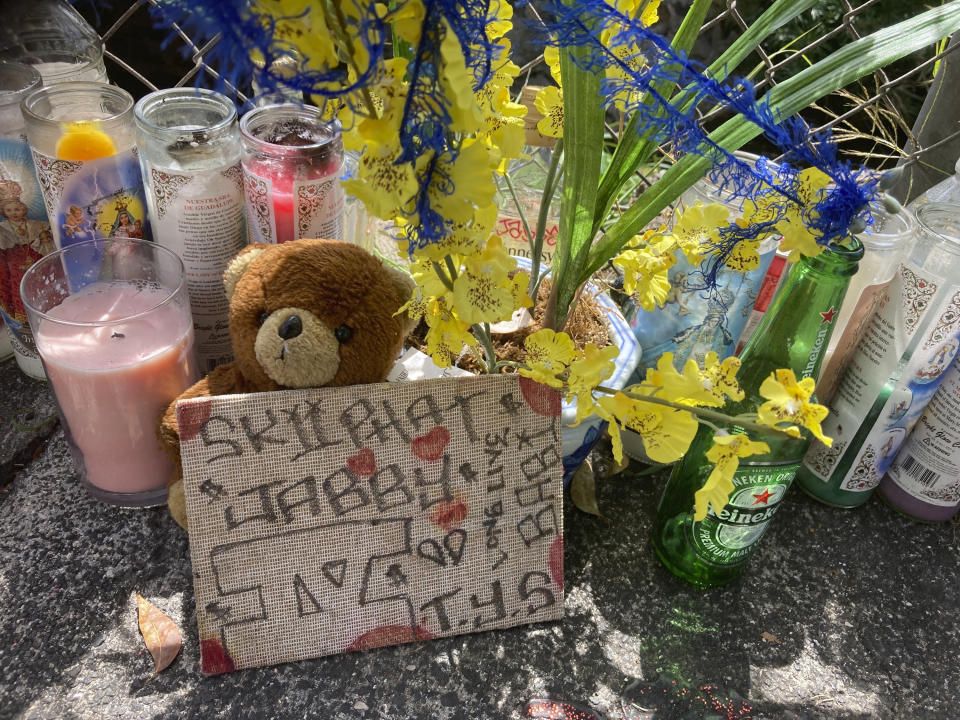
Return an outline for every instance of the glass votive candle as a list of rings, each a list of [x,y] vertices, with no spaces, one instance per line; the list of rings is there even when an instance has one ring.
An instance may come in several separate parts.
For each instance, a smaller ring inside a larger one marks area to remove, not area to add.
[[[15,61],[33,66],[40,73],[44,86],[73,81],[108,82],[104,61],[104,45],[98,34],[70,4],[62,0],[4,0],[5,41],[0,41],[0,59]]]
[[[93,497],[107,503],[131,507],[162,504],[175,466],[158,443],[159,420],[171,401],[200,378],[193,355],[193,329],[183,263],[171,250],[145,240],[112,237],[73,244],[51,254],[31,266],[23,278],[21,292],[82,484]]]
[[[302,238],[343,239],[345,198],[340,179],[344,153],[339,123],[324,123],[317,108],[293,104],[278,104],[255,107],[239,120],[244,151],[242,161],[246,194],[248,229],[251,242],[280,243]]]
[[[211,90],[175,88],[157,91],[144,96],[135,106],[137,137],[153,235],[157,242],[175,251],[184,261],[194,322],[196,353],[201,368],[205,373],[234,358],[229,330],[229,305],[222,278],[228,262],[247,244],[240,142],[236,109],[229,98]]]
[[[34,379],[45,379],[43,368],[36,350],[19,292],[19,284],[26,269],[34,262],[55,248],[41,192],[35,175],[29,147],[26,141],[25,125],[20,106],[23,98],[40,86],[40,76],[33,67],[14,62],[0,62],[0,315],[10,332],[10,339],[19,369]]]
[[[102,83],[86,82],[70,82],[39,89],[29,94],[21,104],[28,138],[57,248],[97,238],[122,237],[151,239],[141,172],[137,153],[132,96],[122,89]]]

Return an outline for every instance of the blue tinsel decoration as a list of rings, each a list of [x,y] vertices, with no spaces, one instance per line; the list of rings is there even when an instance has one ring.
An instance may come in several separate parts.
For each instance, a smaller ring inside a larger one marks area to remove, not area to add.
[[[779,118],[771,108],[766,95],[758,99],[752,83],[741,78],[723,83],[708,75],[705,68],[672,48],[668,40],[619,12],[603,0],[581,0],[569,6],[556,2],[538,3],[538,10],[548,18],[538,28],[541,42],[561,47],[579,46],[588,49],[587,57],[577,60],[584,70],[601,73],[614,68],[626,76],[605,80],[603,94],[609,99],[628,91],[636,98],[645,93],[655,102],[635,102],[626,107],[626,116],[638,115],[641,134],[660,143],[670,142],[677,155],[693,153],[708,158],[717,166],[710,173],[721,189],[735,197],[770,200],[773,220],[744,227],[732,225],[722,230],[712,258],[702,269],[702,290],[716,288],[716,274],[740,241],[755,239],[770,232],[787,209],[788,201],[799,201],[797,190],[799,171],[809,167],[818,168],[831,178],[832,186],[804,215],[805,225],[817,233],[822,246],[846,237],[852,220],[864,214],[877,196],[877,178],[863,168],[856,169],[838,157],[838,149],[828,133],[816,138],[800,117]],[[697,120],[694,109],[700,104],[719,105],[742,115],[761,129],[763,136],[782,152],[781,164],[761,163],[753,166],[712,142]],[[645,60],[642,66],[636,69],[605,47],[599,40],[603,31],[612,31],[611,47],[638,46]],[[664,81],[683,89],[686,110],[656,92],[656,86]]]
[[[658,142],[670,142],[676,154],[695,153],[716,163],[713,175],[724,190],[740,197],[770,197],[781,212],[797,197],[798,168],[817,167],[829,176],[834,185],[803,219],[825,245],[846,235],[851,222],[876,198],[876,180],[838,158],[836,146],[827,135],[816,139],[800,118],[776,118],[766,95],[758,100],[752,84],[745,80],[719,82],[706,74],[704,67],[672,49],[667,40],[601,0],[581,0],[568,6],[558,2],[537,3],[545,24],[537,26],[543,43],[562,47],[579,46],[589,49],[582,67],[601,74],[611,67],[620,70],[626,77],[606,80],[598,103],[609,104],[626,90],[639,98],[644,92],[652,101],[630,103],[625,113],[638,115],[642,134]],[[455,190],[440,161],[453,162],[460,149],[450,130],[450,110],[439,81],[441,43],[448,29],[456,35],[477,89],[488,81],[499,50],[487,37],[486,28],[492,0],[424,0],[425,16],[409,69],[409,90],[400,131],[401,163],[431,157],[420,177],[420,188],[407,210],[416,213],[419,221],[409,235],[410,250],[441,240],[449,231],[449,222],[432,208],[428,189],[450,194]],[[390,30],[370,2],[364,18],[351,25],[351,35],[371,56],[370,69],[349,86],[343,86],[343,68],[332,68],[328,72],[300,70],[293,78],[279,78],[253,63],[251,56],[254,49],[270,64],[288,49],[275,37],[276,25],[250,12],[247,0],[168,0],[157,8],[167,25],[175,21],[194,38],[209,38],[220,32],[221,40],[204,58],[229,83],[254,76],[267,92],[282,84],[310,94],[350,101],[349,94],[372,79],[373,68],[380,67]],[[696,117],[695,108],[702,103],[722,105],[755,123],[769,141],[783,152],[782,165],[762,163],[752,167],[710,141]],[[742,228],[733,225],[723,230],[711,267],[704,267],[704,288],[714,287],[716,273],[739,241],[755,238],[771,229],[773,221]],[[645,60],[637,69],[599,42],[602,31],[612,31],[611,47],[636,45]],[[665,81],[684,89],[683,104],[658,95],[654,87]]]

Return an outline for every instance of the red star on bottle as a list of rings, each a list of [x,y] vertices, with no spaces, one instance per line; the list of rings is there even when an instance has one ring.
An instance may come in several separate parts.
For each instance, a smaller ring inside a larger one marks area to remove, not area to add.
[[[752,496],[756,499],[753,505],[762,504],[768,504],[769,499],[774,495],[768,490],[770,489],[765,489],[762,494],[755,494]]]
[[[828,323],[833,321],[836,312],[833,306],[828,311],[820,313],[822,319],[822,323]]]

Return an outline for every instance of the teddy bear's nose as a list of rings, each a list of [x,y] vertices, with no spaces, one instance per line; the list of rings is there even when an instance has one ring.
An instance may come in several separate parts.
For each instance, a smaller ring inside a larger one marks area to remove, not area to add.
[[[302,330],[302,323],[298,315],[289,315],[283,322],[278,330],[279,336],[285,340],[289,340],[294,338],[301,334]]]

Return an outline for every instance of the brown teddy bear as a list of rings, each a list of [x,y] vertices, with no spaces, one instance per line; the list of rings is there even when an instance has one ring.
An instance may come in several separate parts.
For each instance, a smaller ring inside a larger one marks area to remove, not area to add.
[[[381,382],[385,380],[412,325],[408,317],[396,311],[410,299],[415,284],[408,274],[389,266],[355,244],[331,240],[305,239],[278,245],[248,245],[229,263],[223,278],[230,304],[229,319],[235,361],[217,368],[173,401],[162,417],[159,428],[161,443],[174,461],[176,470],[168,488],[168,506],[176,521],[186,528],[186,510],[182,483],[176,405],[181,398]]]

